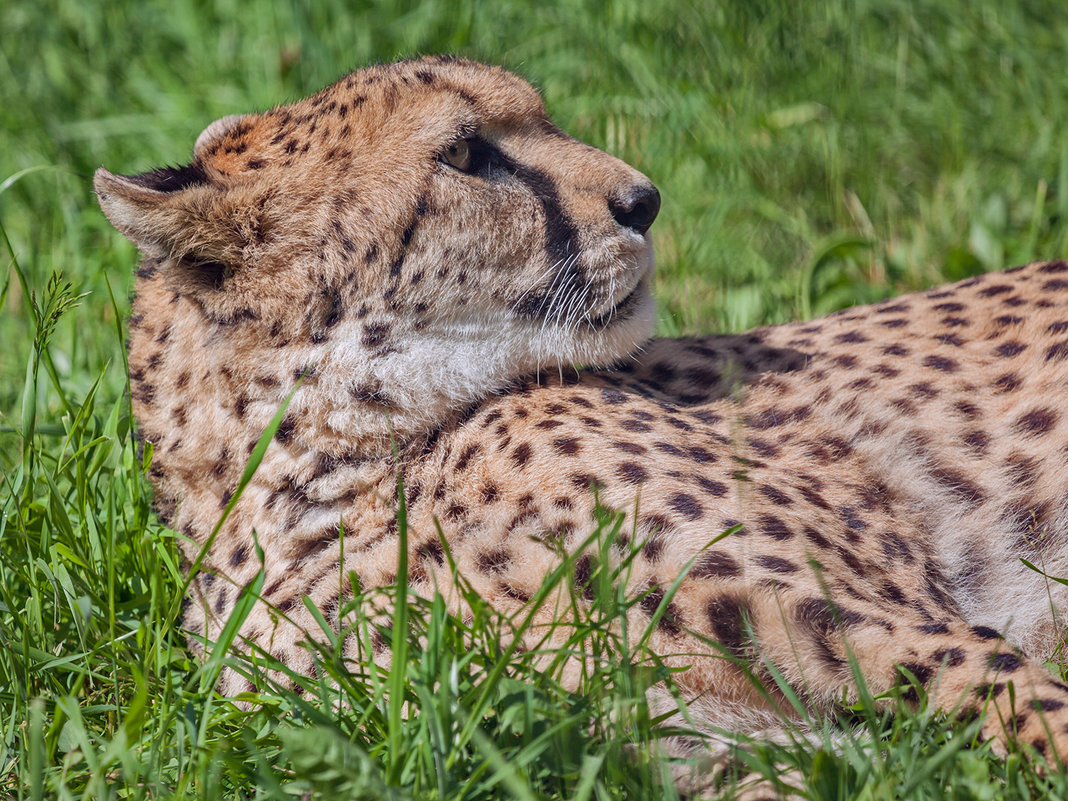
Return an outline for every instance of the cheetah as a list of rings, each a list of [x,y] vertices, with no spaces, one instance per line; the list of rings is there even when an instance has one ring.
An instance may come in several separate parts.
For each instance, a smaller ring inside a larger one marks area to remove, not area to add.
[[[1068,756],[1068,689],[1040,664],[1061,641],[1067,590],[1022,563],[1023,558],[1054,576],[1068,574],[1068,420],[1060,394],[1068,388],[1068,262],[1039,263],[803,322],[732,335],[653,340],[651,228],[661,201],[650,179],[615,158],[566,135],[550,122],[537,90],[505,70],[445,56],[363,68],[299,103],[215,121],[197,138],[191,163],[126,177],[98,170],[94,187],[106,217],[142,251],[128,342],[131,396],[142,437],[153,449],[150,471],[160,518],[183,535],[186,562],[199,564],[185,623],[210,640],[217,638],[243,586],[264,570],[263,593],[239,632],[297,672],[314,669],[303,640],[318,627],[302,601],[308,598],[338,628],[339,577],[353,573],[365,589],[398,581],[397,477],[406,484],[409,585],[419,596],[449,595],[458,571],[483,598],[505,613],[523,608],[562,555],[586,542],[598,506],[626,511],[632,524],[634,631],[656,622],[651,640],[707,730],[756,731],[789,708],[775,687],[758,694],[744,668],[772,665],[802,698],[817,707],[856,695],[853,661],[873,694],[916,681],[946,713],[985,712],[983,735],[1001,743],[1013,736],[1053,762]],[[259,438],[286,400],[290,403],[263,460],[220,530],[212,533]],[[577,592],[593,568],[590,554],[576,553]],[[230,672],[221,679],[220,692],[241,693],[245,680]]]

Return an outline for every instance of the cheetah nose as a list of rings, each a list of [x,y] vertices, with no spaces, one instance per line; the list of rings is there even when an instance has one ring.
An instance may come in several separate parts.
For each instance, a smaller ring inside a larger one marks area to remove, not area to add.
[[[609,199],[609,208],[613,217],[621,226],[632,229],[640,234],[644,234],[658,215],[661,203],[660,194],[654,185],[648,183],[633,186],[623,195]]]

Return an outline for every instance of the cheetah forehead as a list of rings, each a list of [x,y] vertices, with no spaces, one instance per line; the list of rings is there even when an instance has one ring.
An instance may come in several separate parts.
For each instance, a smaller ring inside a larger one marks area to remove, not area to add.
[[[433,145],[442,139],[479,128],[538,124],[548,126],[543,100],[537,90],[521,78],[501,68],[448,57],[433,57],[366,68],[349,74],[310,97],[257,115],[230,115],[210,124],[198,138],[193,153],[218,177],[228,177],[263,169],[273,161],[283,163],[296,153],[335,152],[339,141],[357,142],[372,149],[384,138],[418,137]]]

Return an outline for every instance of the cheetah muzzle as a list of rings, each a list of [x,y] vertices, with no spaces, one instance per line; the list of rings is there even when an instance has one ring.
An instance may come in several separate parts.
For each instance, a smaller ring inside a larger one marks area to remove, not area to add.
[[[574,550],[590,532],[595,501],[631,513],[638,549],[628,589],[658,602],[634,604],[634,631],[642,631],[680,571],[689,571],[652,636],[706,728],[756,731],[789,707],[775,692],[757,694],[737,661],[770,661],[803,699],[818,707],[854,693],[851,659],[874,694],[902,684],[906,670],[946,712],[987,710],[983,734],[1004,741],[1002,721],[1047,758],[1068,756],[1068,689],[1039,664],[1061,640],[1066,588],[1023,566],[1022,557],[1053,575],[1068,575],[1065,388],[1068,384],[1068,262],[1036,264],[816,320],[731,335],[647,342],[653,320],[651,228],[660,196],[644,175],[552,126],[537,92],[509,72],[456,59],[431,58],[359,70],[300,103],[213,122],[196,141],[192,163],[126,178],[99,170],[94,184],[104,213],[144,254],[130,326],[130,392],[143,437],[155,446],[150,472],[161,518],[184,535],[188,560],[202,547],[233,494],[253,445],[288,395],[293,399],[263,462],[217,537],[194,584],[187,625],[216,638],[242,587],[264,570],[263,598],[240,631],[298,672],[313,669],[302,640],[317,627],[301,600],[307,597],[338,627],[338,575],[354,572],[364,588],[392,584],[398,559],[394,486],[402,470],[408,493],[410,587],[424,596],[451,592],[452,574],[436,532],[439,524],[460,571],[480,594],[504,612],[522,607],[561,557],[543,544],[551,531]],[[245,689],[239,676],[225,674],[223,692]]]

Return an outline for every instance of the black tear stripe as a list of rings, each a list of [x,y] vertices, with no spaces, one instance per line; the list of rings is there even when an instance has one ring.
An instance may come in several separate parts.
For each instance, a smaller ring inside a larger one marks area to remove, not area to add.
[[[575,258],[578,239],[578,229],[564,212],[556,183],[550,176],[538,169],[511,159],[495,146],[479,138],[472,141],[474,147],[473,160],[478,166],[476,173],[488,180],[492,180],[494,173],[504,173],[516,179],[529,189],[541,206],[544,217],[546,252],[550,261],[562,268],[561,272],[550,277],[545,289],[532,291],[526,294],[513,310],[521,316],[538,318],[550,312],[558,318],[566,309],[566,300],[588,283],[588,277]]]

